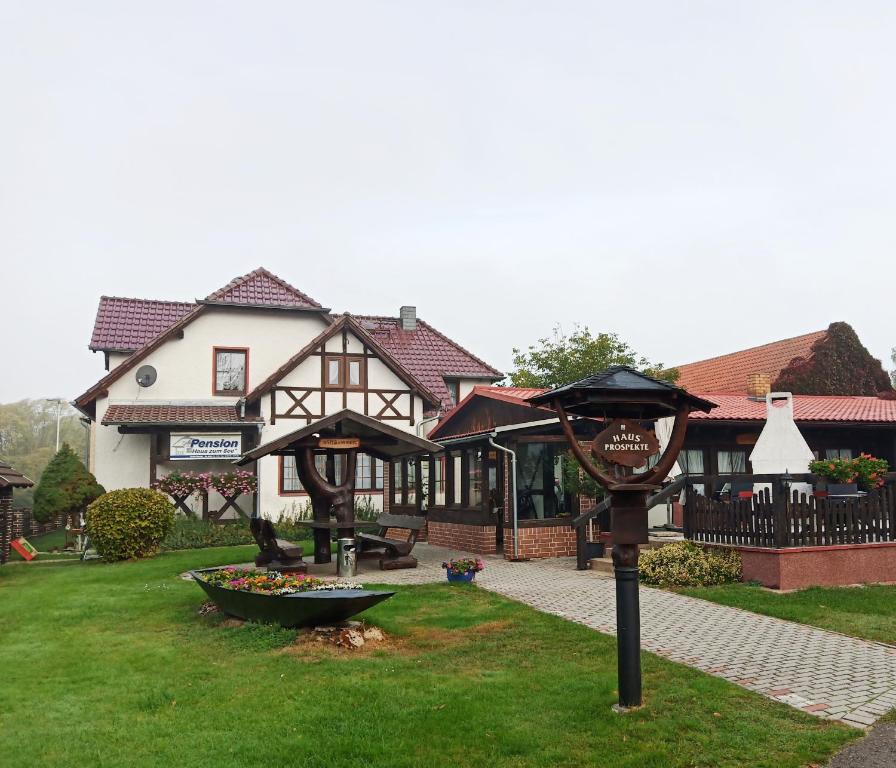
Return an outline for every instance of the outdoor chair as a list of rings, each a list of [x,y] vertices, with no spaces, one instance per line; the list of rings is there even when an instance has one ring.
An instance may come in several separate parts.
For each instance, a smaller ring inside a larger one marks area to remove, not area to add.
[[[417,567],[418,561],[411,553],[420,532],[426,523],[425,517],[403,515],[381,514],[376,521],[380,527],[378,534],[359,533],[357,537],[360,555],[380,555],[380,569],[387,570]],[[403,540],[387,534],[396,531],[406,531],[407,535]]]

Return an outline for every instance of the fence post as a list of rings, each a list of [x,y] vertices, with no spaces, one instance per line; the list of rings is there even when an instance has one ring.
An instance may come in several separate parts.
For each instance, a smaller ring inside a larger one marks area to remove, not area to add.
[[[783,479],[779,479],[775,486],[773,504],[774,511],[773,520],[773,540],[775,548],[782,548],[787,546],[789,535],[789,530],[787,488]]]

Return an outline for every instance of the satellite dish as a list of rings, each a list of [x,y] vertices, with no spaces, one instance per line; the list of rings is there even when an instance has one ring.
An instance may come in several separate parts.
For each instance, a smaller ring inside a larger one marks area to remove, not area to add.
[[[139,386],[144,387],[149,387],[153,385],[157,379],[157,371],[152,365],[143,365],[136,371],[136,380]]]

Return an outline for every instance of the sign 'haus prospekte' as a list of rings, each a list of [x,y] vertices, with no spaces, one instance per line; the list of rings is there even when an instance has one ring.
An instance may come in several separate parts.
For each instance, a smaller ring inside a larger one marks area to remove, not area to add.
[[[660,447],[654,433],[642,428],[637,422],[630,420],[616,419],[596,436],[592,444],[592,454],[595,458],[623,466],[637,468],[647,466],[649,457],[659,453]]]

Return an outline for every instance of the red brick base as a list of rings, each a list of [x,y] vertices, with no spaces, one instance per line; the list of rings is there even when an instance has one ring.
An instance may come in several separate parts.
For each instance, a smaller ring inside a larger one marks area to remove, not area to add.
[[[736,548],[743,558],[743,581],[756,581],[768,587],[785,590],[805,588],[811,586],[839,586],[861,583],[896,582],[896,542],[777,549],[765,548]]]
[[[538,527],[522,527],[518,528],[519,536],[519,546],[518,553],[519,557],[524,559],[574,556],[576,552],[576,537],[574,529],[568,525]],[[504,528],[504,555],[506,559],[513,559],[513,528]]]
[[[428,544],[478,554],[493,554],[497,552],[495,526],[480,526],[451,523],[428,521]]]

